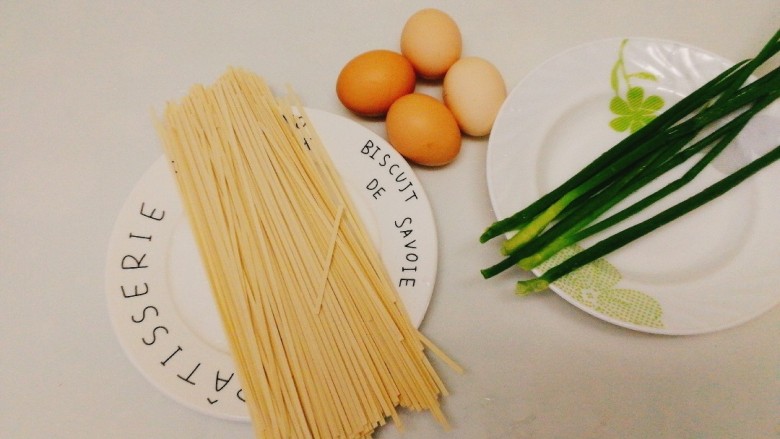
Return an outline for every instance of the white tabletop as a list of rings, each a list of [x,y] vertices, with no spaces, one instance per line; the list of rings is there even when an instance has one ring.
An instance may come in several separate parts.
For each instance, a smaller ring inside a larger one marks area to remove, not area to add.
[[[211,82],[230,65],[243,66],[265,77],[273,86],[292,84],[306,105],[346,116],[384,136],[383,124],[351,116],[335,96],[335,79],[343,64],[358,53],[375,48],[399,49],[399,32],[406,18],[423,5],[412,1],[348,2],[7,2],[0,4],[0,253],[0,438],[172,438],[253,437],[250,424],[214,419],[180,405],[149,384],[122,352],[107,315],[104,275],[108,239],[122,203],[141,176],[162,153],[149,112],[185,92],[191,84]],[[550,292],[522,299],[512,295],[514,274],[484,281],[478,271],[496,260],[497,244],[479,245],[477,235],[494,220],[485,183],[485,139],[466,138],[458,160],[443,168],[414,168],[430,199],[439,230],[439,269],[434,295],[421,330],[467,369],[462,376],[436,362],[451,392],[443,406],[454,427],[446,432],[426,413],[404,414],[407,438],[766,438],[780,436],[780,308],[776,307],[744,325],[711,334],[681,337],[648,335],[614,326],[584,313]],[[574,45],[602,38],[639,36],[676,40],[737,60],[753,55],[780,24],[780,4],[775,0],[715,1],[566,1],[427,2],[448,12],[458,22],[464,38],[464,53],[488,58],[500,69],[510,89],[543,60]],[[393,425],[380,429],[376,437],[400,437]],[[436,94],[436,83],[419,88]]]

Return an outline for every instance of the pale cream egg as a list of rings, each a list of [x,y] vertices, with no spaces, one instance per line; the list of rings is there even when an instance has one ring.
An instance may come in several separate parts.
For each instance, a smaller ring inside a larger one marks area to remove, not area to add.
[[[507,95],[506,85],[502,76],[496,67],[487,60],[477,57],[465,57],[460,59],[450,67],[443,81],[443,101],[453,114],[461,130],[465,134],[473,136],[484,136],[490,133],[498,112]]]
[[[428,79],[439,79],[443,77],[452,64],[460,58],[462,49],[462,38],[459,28],[454,20],[446,13],[437,9],[428,8],[418,11],[409,18],[402,29],[401,38],[401,53],[409,60],[420,77]]]

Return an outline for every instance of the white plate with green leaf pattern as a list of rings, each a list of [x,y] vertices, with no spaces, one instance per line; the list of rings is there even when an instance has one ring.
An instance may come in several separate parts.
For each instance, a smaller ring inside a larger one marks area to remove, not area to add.
[[[780,221],[780,208],[774,188],[780,187],[780,165],[776,163],[716,200],[551,284],[551,289],[577,307],[603,320],[639,331],[664,334],[699,334],[732,327],[756,317],[780,303],[780,234],[775,230]],[[510,93],[498,115],[488,144],[487,177],[491,201],[497,218],[507,217],[563,182],[588,162],[732,64],[717,55],[676,42],[637,38],[601,40],[576,47],[552,58],[533,71]],[[612,233],[640,221],[698,191],[766,149],[780,143],[780,112],[775,104],[756,117],[730,148],[690,184],[627,221],[581,243],[584,248]],[[616,206],[616,210],[681,175],[676,170]],[[556,257],[561,260],[582,247],[571,248]],[[554,263],[553,259],[535,271],[537,275]]]

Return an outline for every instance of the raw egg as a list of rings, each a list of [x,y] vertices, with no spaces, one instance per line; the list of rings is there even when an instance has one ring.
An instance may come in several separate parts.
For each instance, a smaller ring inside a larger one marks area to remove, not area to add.
[[[461,133],[456,120],[448,108],[437,99],[428,95],[417,93],[412,93],[402,97],[392,104],[386,116],[386,128],[389,143],[405,158],[417,164],[428,166],[440,166],[450,163],[459,153],[461,146]]]
[[[442,11],[428,8],[418,11],[409,18],[402,29],[401,38],[401,53],[409,59],[418,75],[428,79],[440,79],[455,61],[459,59],[462,49],[462,39],[460,31],[455,21],[448,15]]]
[[[481,58],[475,57],[464,57],[455,62],[448,71],[443,81],[443,100],[446,106],[451,110],[463,133],[473,136],[483,136],[490,133],[498,112],[507,95],[504,79],[496,67],[491,63]]]
[[[372,50],[359,55],[348,62],[341,71],[337,79],[336,89],[338,98],[344,106],[358,115],[367,116],[382,116],[387,112],[392,103],[400,97],[414,91],[416,77],[412,64],[403,56],[396,52],[388,50]]]

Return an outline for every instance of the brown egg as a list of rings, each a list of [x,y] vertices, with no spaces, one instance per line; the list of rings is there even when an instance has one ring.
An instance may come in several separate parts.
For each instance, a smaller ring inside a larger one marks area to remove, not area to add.
[[[462,47],[462,39],[460,31],[456,23],[449,15],[437,9],[430,8],[421,10],[411,16],[404,25],[401,35],[401,53],[409,59],[419,76],[429,79],[437,79],[443,77],[451,65],[460,58]]]
[[[359,55],[348,62],[341,71],[338,77],[336,87],[337,96],[344,106],[355,113],[364,116],[381,116],[385,114],[393,102],[399,98],[414,91],[416,78],[414,70],[410,62],[399,53],[388,50],[373,50]]]
[[[428,166],[440,166],[450,163],[459,153],[461,146],[461,133],[456,120],[448,108],[442,103],[433,97],[418,93],[412,93],[399,98],[390,108],[386,117],[386,128],[389,143],[405,158],[417,164]]]

